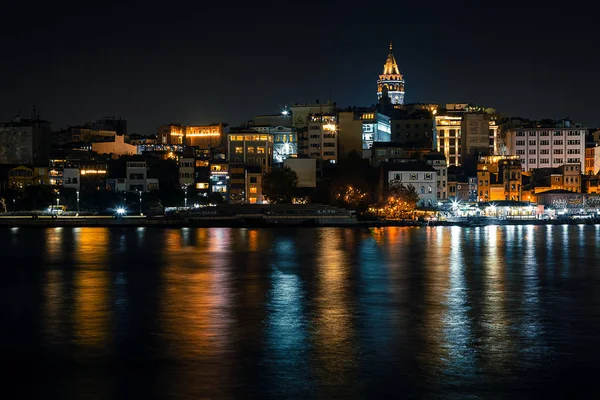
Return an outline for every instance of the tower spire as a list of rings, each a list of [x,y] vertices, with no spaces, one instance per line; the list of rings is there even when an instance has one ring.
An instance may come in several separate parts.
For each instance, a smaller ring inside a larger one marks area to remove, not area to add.
[[[378,87],[378,100],[384,95],[387,95],[390,99],[392,104],[404,104],[404,80],[402,75],[399,70],[396,60],[393,53],[393,45],[390,39],[389,48],[389,52],[383,69],[383,73],[379,76],[379,80],[377,81]]]

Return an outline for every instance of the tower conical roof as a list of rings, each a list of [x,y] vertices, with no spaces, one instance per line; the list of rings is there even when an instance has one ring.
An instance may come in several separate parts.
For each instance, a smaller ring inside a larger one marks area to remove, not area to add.
[[[383,74],[385,75],[392,74],[400,75],[399,69],[395,58],[392,51],[392,43],[390,40],[390,46],[388,56],[386,62],[384,66]]]

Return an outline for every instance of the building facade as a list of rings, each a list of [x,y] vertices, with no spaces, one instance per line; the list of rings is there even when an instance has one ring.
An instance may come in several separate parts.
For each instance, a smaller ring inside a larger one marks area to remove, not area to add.
[[[193,157],[182,157],[178,159],[179,175],[179,185],[184,191],[187,187],[195,185],[195,172],[196,162]]]
[[[308,131],[308,156],[324,162],[327,161],[333,163],[338,162],[338,131],[337,118],[335,114],[315,114],[309,116]]]
[[[251,204],[263,204],[265,200],[262,193],[262,180],[263,176],[262,172],[259,167],[253,166],[249,166],[246,170],[246,175],[245,179],[246,189],[245,191],[246,195],[245,202]]]
[[[510,200],[521,201],[522,195],[522,168],[519,156],[481,156],[477,168],[477,190],[479,191],[477,199],[478,202],[485,202],[497,200]]]
[[[26,165],[19,165],[9,170],[8,175],[8,188],[10,188],[19,191],[23,191],[26,187],[34,185],[42,185],[49,184],[48,169],[47,167],[34,167]]]
[[[584,174],[589,175],[597,175],[600,170],[600,146],[594,145],[589,147],[586,146],[585,153],[585,167]]]
[[[586,128],[572,127],[569,121],[564,121],[560,126],[529,124],[531,125],[508,129],[505,133],[505,142],[508,155],[519,155],[523,171],[530,171],[540,168],[556,168],[564,164],[579,164],[581,172],[585,170],[585,142]]]
[[[233,163],[244,163],[250,165],[256,165],[261,167],[264,172],[268,172],[271,168],[273,164],[273,135],[254,132],[230,132],[227,136],[227,140],[228,160]]]
[[[38,119],[24,119],[19,117],[10,122],[0,124],[0,164],[21,164],[46,165],[50,157],[50,150],[52,135],[50,122]]]
[[[225,162],[212,161],[210,165],[209,190],[210,194],[215,193],[220,194],[223,198],[225,202],[229,202],[229,182],[230,178],[229,171],[229,165]]]
[[[140,160],[133,161],[127,161],[126,166],[126,192],[146,192],[147,190],[146,184],[147,178],[147,171],[148,169],[146,161]]]
[[[443,114],[441,115],[435,115],[434,140],[435,145],[434,149],[438,152],[442,153],[446,158],[449,166],[458,166],[462,165],[462,157],[461,134],[462,116],[456,115]]]
[[[112,154],[117,156],[126,155],[136,155],[138,152],[138,146],[130,144],[124,142],[125,135],[114,135],[111,141],[96,142],[92,143],[92,151],[93,151],[99,154]]]
[[[391,122],[391,136],[393,141],[400,143],[405,146],[412,147],[428,147],[433,148],[434,126],[434,120],[430,112],[425,110],[411,115],[394,116]]]
[[[383,201],[389,190],[390,182],[396,181],[406,186],[413,186],[420,197],[417,206],[422,207],[437,207],[438,198],[437,197],[437,177],[436,170],[430,165],[424,162],[412,160],[406,160],[399,162],[391,162],[383,164],[381,169],[382,182],[384,197],[379,200]]]
[[[224,128],[222,122],[208,125],[195,125],[189,126],[178,124],[163,125],[159,127],[157,137],[158,143],[165,145],[180,145],[197,147],[203,149],[209,149],[223,145]]]
[[[496,115],[481,112],[477,113],[467,113],[463,115],[461,123],[461,157],[464,159],[469,156],[474,157],[498,154],[497,142],[498,136],[498,125],[496,125]]]
[[[447,164],[445,156],[441,154],[435,154],[431,153],[424,156],[425,162],[434,168],[436,172],[437,179],[437,197],[438,201],[443,201],[448,199],[448,187]]]
[[[279,164],[289,157],[295,157],[298,153],[298,139],[296,131],[292,127],[280,126],[270,127],[269,132],[273,137],[273,162]]]

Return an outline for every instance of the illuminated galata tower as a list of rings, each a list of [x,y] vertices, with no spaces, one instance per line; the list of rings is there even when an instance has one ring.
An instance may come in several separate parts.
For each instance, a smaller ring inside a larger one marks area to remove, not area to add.
[[[378,100],[382,98],[383,93],[387,93],[392,105],[400,105],[404,104],[404,97],[405,93],[403,76],[400,72],[395,58],[392,51],[392,43],[390,42],[389,52],[386,61],[384,65],[383,74],[379,75],[379,78],[377,82],[378,91],[377,92]]]

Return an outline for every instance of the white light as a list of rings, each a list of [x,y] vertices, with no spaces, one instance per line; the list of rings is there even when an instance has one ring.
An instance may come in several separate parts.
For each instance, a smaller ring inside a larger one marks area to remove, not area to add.
[[[123,214],[125,213],[125,209],[121,207],[116,210],[118,214]]]
[[[289,113],[289,111],[284,109],[282,112],[282,115],[287,116]]]

